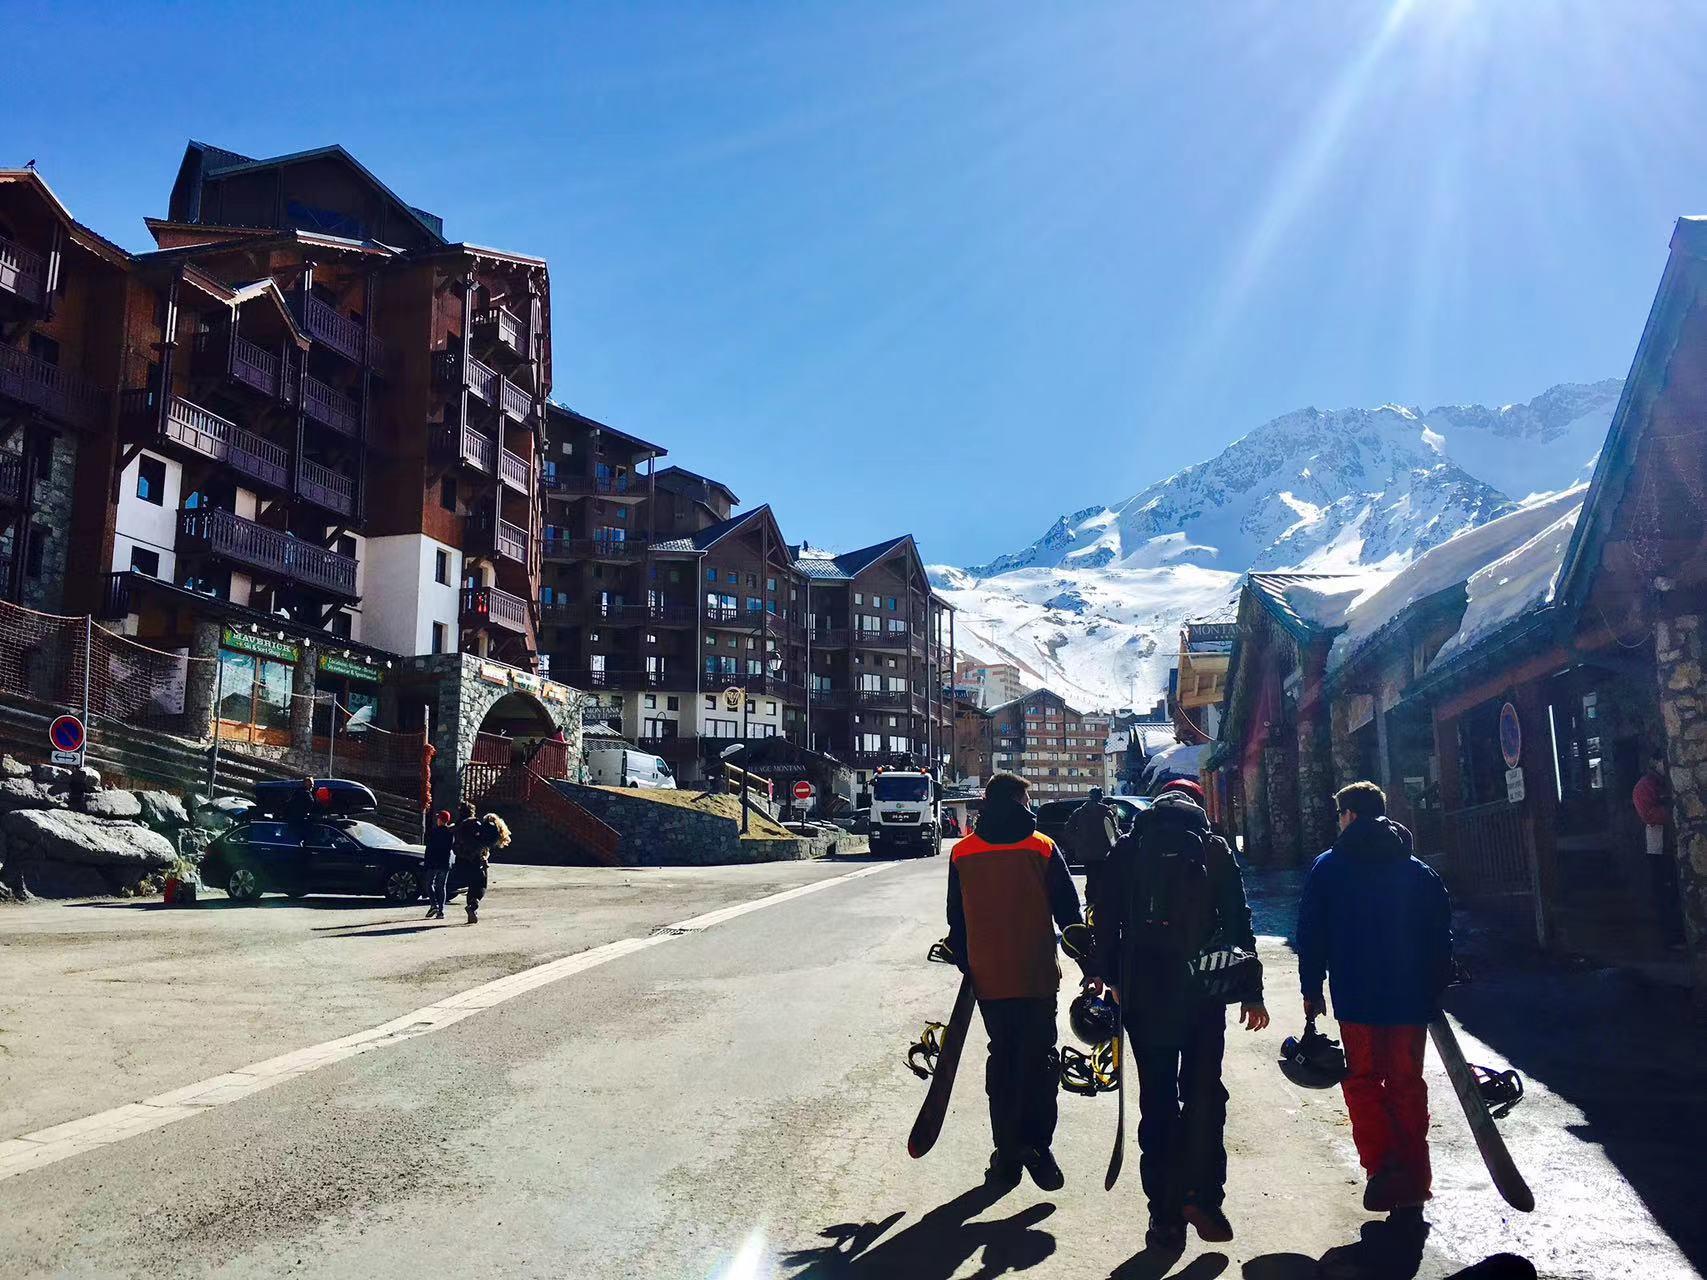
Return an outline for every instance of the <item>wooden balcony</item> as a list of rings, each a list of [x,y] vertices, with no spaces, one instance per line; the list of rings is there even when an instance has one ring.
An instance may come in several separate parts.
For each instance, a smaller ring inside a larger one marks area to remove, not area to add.
[[[857,706],[901,710],[911,710],[912,694],[907,690],[883,690],[859,689],[852,692]]]
[[[383,343],[360,322],[342,315],[329,305],[311,295],[305,298],[299,295],[292,300],[293,308],[303,329],[309,336],[353,363],[383,369],[385,355]]]
[[[843,688],[815,688],[810,691],[810,701],[813,706],[825,708],[846,708],[849,704],[851,691]]]
[[[433,436],[433,449],[439,456],[456,459],[460,464],[484,475],[492,476],[495,472],[498,447],[494,439],[465,424],[460,427],[446,426],[438,428]]]
[[[142,437],[157,436],[162,444],[179,448],[226,465],[250,481],[275,490],[285,490],[289,481],[289,454],[285,448],[235,424],[181,396],[167,397],[164,413],[159,415],[159,394],[142,388],[124,391],[121,403],[122,412]]]
[[[46,300],[46,257],[5,237],[0,237],[0,292],[8,293],[33,306],[41,306]]]
[[[571,672],[566,681],[573,687],[593,690],[622,691],[655,690],[691,683],[686,677],[662,668],[622,668],[605,666],[600,668],[583,668]]]
[[[303,407],[307,417],[348,438],[360,438],[362,423],[361,407],[359,401],[340,392],[316,378],[305,375],[303,379]]]
[[[442,386],[465,386],[475,398],[509,416],[519,423],[530,423],[534,415],[533,397],[530,393],[472,355],[463,358],[457,351],[444,351],[435,356],[435,375]]]
[[[560,560],[594,559],[607,562],[632,563],[642,560],[647,552],[644,541],[603,538],[560,538],[545,540],[545,556]]]
[[[297,463],[297,492],[300,497],[326,510],[347,518],[355,515],[354,481],[332,468],[302,457]]]
[[[527,323],[502,306],[491,306],[474,314],[472,333],[477,342],[500,347],[516,358],[526,360],[530,353]]]
[[[619,502],[641,502],[647,497],[647,488],[642,482],[642,477],[626,474],[614,476],[573,475],[555,472],[542,478],[541,487],[546,494],[569,498],[595,496]]]
[[[328,595],[351,600],[356,599],[356,560],[229,512],[204,508],[179,512],[177,547],[181,553],[205,553],[272,579],[290,582]]]
[[[499,406],[504,413],[520,424],[528,424],[534,418],[534,397],[527,390],[506,378],[499,378]]]
[[[532,467],[528,459],[507,449],[502,449],[499,454],[499,477],[503,483],[524,494],[530,494],[532,490]]]
[[[105,418],[109,402],[107,394],[85,379],[13,347],[0,345],[0,400],[8,400],[39,412],[67,426],[86,430],[99,428]]]
[[[466,627],[492,626],[524,635],[528,629],[529,616],[528,602],[524,599],[494,587],[463,589],[461,596],[461,622]]]
[[[196,334],[194,344],[199,366],[210,365],[231,381],[269,398],[289,402],[290,385],[281,358],[235,332],[228,322]]]
[[[529,563],[529,537],[526,529],[502,518],[494,521],[489,514],[470,521],[469,528],[472,549],[478,554],[492,555],[510,560],[525,566]]]
[[[807,633],[806,639],[813,649],[837,649],[846,648],[850,642],[850,631],[844,627],[810,629]]]

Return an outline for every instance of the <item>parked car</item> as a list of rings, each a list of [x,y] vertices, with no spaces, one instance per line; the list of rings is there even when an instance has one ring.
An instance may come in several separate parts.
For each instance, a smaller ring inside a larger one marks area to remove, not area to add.
[[[210,844],[200,866],[203,883],[224,887],[230,899],[252,902],[268,891],[296,897],[317,893],[377,896],[401,905],[418,901],[427,884],[422,847],[404,841],[367,820],[332,815],[305,819],[253,818],[230,827]]]
[[[833,816],[830,820],[834,825],[854,835],[870,834],[870,808],[868,806],[855,809],[845,813]]]

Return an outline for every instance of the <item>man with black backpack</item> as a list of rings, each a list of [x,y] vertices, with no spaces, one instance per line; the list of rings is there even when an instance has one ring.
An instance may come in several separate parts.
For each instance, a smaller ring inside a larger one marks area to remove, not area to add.
[[[1069,853],[1078,864],[1086,868],[1088,889],[1096,879],[1101,866],[1119,838],[1120,833],[1116,812],[1104,799],[1103,788],[1092,786],[1086,800],[1073,810],[1068,819],[1065,834]]]
[[[1223,1137],[1228,1096],[1221,1079],[1227,1003],[1241,1004],[1241,1023],[1253,1032],[1268,1026],[1251,918],[1238,865],[1227,843],[1212,831],[1194,783],[1171,782],[1114,848],[1099,877],[1092,903],[1096,951],[1087,988],[1108,991],[1119,1001],[1138,1076],[1140,1173],[1150,1212],[1146,1243],[1157,1249],[1182,1249],[1188,1222],[1204,1241],[1231,1241],[1234,1232],[1222,1209],[1227,1161]]]

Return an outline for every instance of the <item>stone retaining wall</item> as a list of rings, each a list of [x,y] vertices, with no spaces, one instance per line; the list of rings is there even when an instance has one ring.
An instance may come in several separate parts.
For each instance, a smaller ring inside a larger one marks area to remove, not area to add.
[[[677,804],[649,800],[643,791],[617,791],[565,782],[553,783],[563,794],[620,832],[623,838],[619,855],[624,864],[646,866],[740,864],[816,858],[835,853],[864,852],[865,841],[839,832],[832,835],[778,839],[741,839],[738,820]]]

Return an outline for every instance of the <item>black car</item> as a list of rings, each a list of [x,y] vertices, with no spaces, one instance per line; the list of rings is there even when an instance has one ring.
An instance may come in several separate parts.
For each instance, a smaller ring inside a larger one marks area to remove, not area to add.
[[[1038,806],[1036,813],[1037,829],[1059,845],[1070,867],[1081,867],[1085,864],[1077,855],[1067,835],[1068,822],[1072,813],[1083,803],[1083,799],[1047,801]],[[1104,799],[1116,812],[1116,820],[1122,834],[1130,830],[1138,815],[1152,804],[1148,798],[1113,796]]]
[[[224,887],[231,899],[251,902],[267,892],[279,892],[295,897],[316,893],[379,896],[398,904],[416,903],[427,886],[423,847],[407,843],[369,821],[341,816],[320,816],[303,819],[254,818],[231,827],[210,845],[200,866],[203,883]]]

